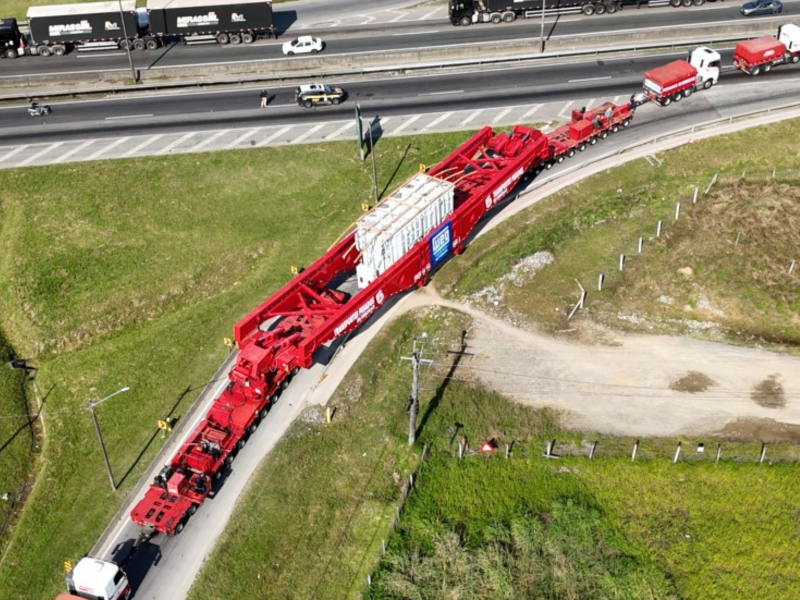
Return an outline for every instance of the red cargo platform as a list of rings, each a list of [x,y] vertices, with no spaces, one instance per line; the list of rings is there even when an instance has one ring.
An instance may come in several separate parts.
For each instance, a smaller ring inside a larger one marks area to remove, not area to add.
[[[738,66],[737,62],[741,62],[745,66],[750,67],[770,62],[781,59],[785,51],[785,46],[774,37],[770,35],[760,37],[741,42],[736,45],[734,53],[734,63]]]

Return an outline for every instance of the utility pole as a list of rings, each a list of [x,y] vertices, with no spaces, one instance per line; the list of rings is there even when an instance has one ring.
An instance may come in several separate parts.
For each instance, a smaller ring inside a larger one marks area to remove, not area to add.
[[[416,427],[416,419],[418,410],[419,398],[419,369],[421,364],[432,365],[433,361],[429,359],[422,359],[421,356],[422,347],[427,339],[427,334],[423,332],[421,337],[422,341],[419,350],[417,346],[417,338],[415,337],[413,341],[412,357],[401,357],[401,360],[409,360],[412,364],[412,384],[411,393],[409,399],[409,434],[408,439],[410,447],[415,443]]]
[[[108,476],[113,493],[116,491],[116,486],[111,468],[110,462],[108,457],[95,411],[95,407],[103,402],[120,393],[127,392],[130,388],[126,386],[97,402],[88,401],[88,408],[91,413],[103,456]]]
[[[541,15],[540,43],[540,50],[543,54],[545,50],[545,39],[544,35],[545,21],[545,16],[546,0],[542,0]]]

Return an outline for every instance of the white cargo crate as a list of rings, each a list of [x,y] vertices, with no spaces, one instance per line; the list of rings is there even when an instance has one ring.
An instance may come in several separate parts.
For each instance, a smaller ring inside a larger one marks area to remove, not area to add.
[[[446,219],[453,211],[454,185],[419,172],[369,213],[357,221],[356,248],[363,254],[356,269],[359,288],[363,289],[398,260],[416,243]]]

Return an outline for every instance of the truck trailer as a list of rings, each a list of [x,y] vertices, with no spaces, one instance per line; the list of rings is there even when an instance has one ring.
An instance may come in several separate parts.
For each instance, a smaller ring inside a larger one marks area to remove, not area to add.
[[[687,7],[703,5],[706,0],[449,0],[448,9],[450,22],[454,25],[467,26],[473,23],[493,23],[512,22],[519,18],[533,18],[566,14],[578,14],[591,15],[612,14],[621,10],[625,6],[660,6]]]
[[[777,38],[769,35],[741,42],[736,45],[733,58],[734,66],[748,74],[754,76],[768,72],[775,66],[790,63],[800,62],[800,26],[792,24],[786,24],[779,27]]]
[[[99,42],[113,43],[123,48],[131,39],[139,37],[135,0],[123,0],[119,2],[98,2],[43,6],[35,6],[28,9],[27,16],[30,33],[27,40],[23,38],[19,53],[47,56],[53,55],[60,56],[65,54],[73,47]]]
[[[146,6],[149,23],[149,37],[159,39],[170,37],[180,38],[184,43],[194,39],[213,38],[220,44],[229,44],[251,43],[260,37],[267,37],[273,35],[272,0],[148,0]]]
[[[677,60],[647,72],[644,74],[643,93],[646,98],[662,106],[667,106],[673,102],[677,102],[684,98],[688,98],[695,91],[709,88],[717,83],[719,78],[721,62],[721,57],[719,53],[707,47],[699,47],[690,53],[688,60]]]

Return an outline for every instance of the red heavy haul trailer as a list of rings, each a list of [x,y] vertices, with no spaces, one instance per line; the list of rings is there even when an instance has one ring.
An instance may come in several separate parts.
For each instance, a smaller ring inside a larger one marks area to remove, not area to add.
[[[755,76],[768,72],[775,66],[790,63],[800,62],[800,26],[792,24],[786,24],[779,27],[777,38],[769,35],[740,42],[735,47],[733,59],[734,66],[748,74]]]
[[[430,273],[451,254],[460,254],[471,231],[493,206],[502,201],[524,176],[549,167],[631,122],[633,110],[630,104],[619,106],[607,103],[590,110],[573,111],[572,121],[548,134],[518,125],[509,133],[494,133],[490,127],[484,127],[438,165],[418,173],[358,221],[355,228],[329,251],[235,325],[234,336],[240,351],[225,390],[216,398],[202,422],[195,428],[131,513],[132,520],[150,533],[177,534],[211,491],[212,479],[217,479],[237,448],[241,448],[299,369],[312,366],[314,352],[324,344],[357,328],[397,293],[425,284]]]

